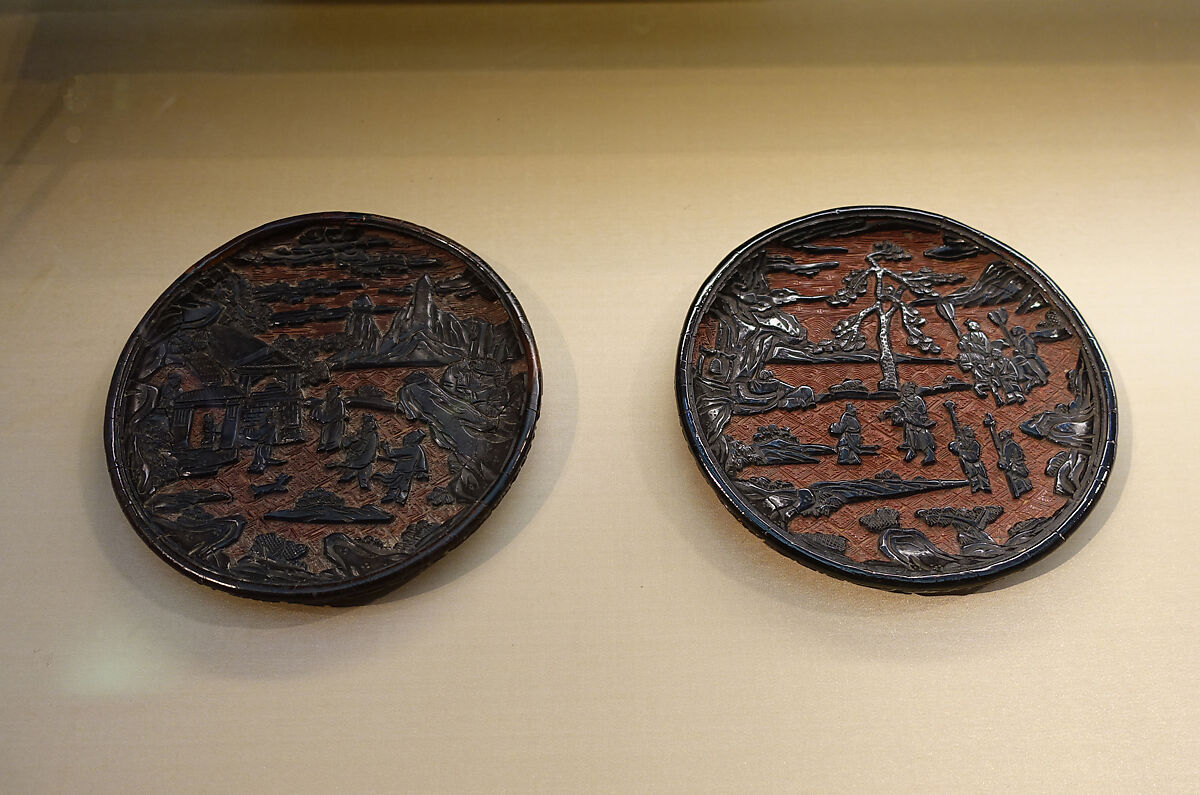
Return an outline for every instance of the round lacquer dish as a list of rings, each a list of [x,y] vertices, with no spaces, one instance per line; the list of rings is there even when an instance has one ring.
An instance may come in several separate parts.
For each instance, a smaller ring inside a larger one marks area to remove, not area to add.
[[[413,577],[469,536],[494,508],[513,480],[529,448],[540,403],[540,370],[531,330],[514,296],[485,261],[461,246],[425,228],[371,214],[325,213],[279,220],[246,233],[199,261],[156,301],[134,331],[118,362],[107,404],[105,435],[112,481],[120,503],[142,539],[175,568],[205,585],[252,598],[316,604],[349,604],[367,601]]]
[[[1105,485],[1115,454],[1117,415],[1111,376],[1095,339],[1071,302],[1037,266],[1004,244],[950,219],[920,211],[887,207],[852,207],[814,214],[769,229],[732,252],[702,287],[686,319],[677,366],[677,390],[682,426],[702,470],[723,501],[744,524],[784,554],[834,575],[882,588],[911,592],[964,591],[1027,564],[1062,543],[1092,508]]]

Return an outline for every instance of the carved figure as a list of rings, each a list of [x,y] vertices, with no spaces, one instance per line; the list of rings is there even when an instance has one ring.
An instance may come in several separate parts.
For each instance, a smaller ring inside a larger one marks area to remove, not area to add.
[[[1026,398],[1023,392],[1019,373],[1014,362],[1004,354],[1004,342],[996,340],[991,343],[989,356],[984,371],[987,384],[998,406],[1024,403]]]
[[[424,431],[418,429],[410,432],[403,437],[403,446],[391,448],[386,444],[381,444],[380,457],[394,462],[393,470],[390,474],[377,473],[373,475],[373,479],[380,480],[387,487],[387,491],[381,503],[395,502],[403,506],[408,500],[412,480],[428,480],[427,460],[421,443],[425,436]]]
[[[357,479],[359,488],[365,490],[370,488],[369,480],[371,476],[372,467],[377,455],[379,440],[376,421],[373,415],[365,413],[362,417],[360,431],[355,435],[342,440],[342,447],[346,450],[344,462],[340,463],[333,463],[326,465],[326,469],[342,469],[343,473],[339,478],[339,482],[346,482]]]
[[[1032,484],[1028,476],[1029,471],[1026,465],[1024,451],[1013,437],[1012,432],[1007,430],[1000,431],[997,435],[995,418],[989,412],[984,419],[984,423],[989,429],[998,457],[998,467],[1005,475],[1011,493],[1014,499],[1032,490]]]
[[[944,317],[959,337],[958,348],[960,352],[956,360],[961,370],[971,374],[974,380],[974,390],[981,398],[991,393],[998,407],[1005,405],[1024,402],[1027,391],[1016,363],[1005,354],[1004,347],[1014,344],[1010,341],[989,340],[977,321],[968,319],[965,323],[966,331],[960,333],[954,322],[954,307],[949,304],[940,304],[938,308],[940,316]],[[999,325],[997,312],[989,313],[989,318]]]
[[[948,448],[959,460],[961,469],[971,485],[971,492],[991,492],[987,470],[981,459],[982,447],[971,427],[960,424],[955,411],[957,405],[952,401],[944,401],[943,405],[949,415],[956,438],[948,444]]]
[[[875,445],[863,445],[861,435],[861,424],[858,419],[856,407],[851,403],[846,403],[844,411],[838,421],[829,427],[830,434],[839,437],[836,447],[838,454],[838,463],[845,465],[860,465],[862,454],[877,455],[879,447]]]
[[[1012,350],[1011,361],[1017,373],[1021,391],[1026,395],[1036,387],[1047,384],[1049,379],[1049,369],[1038,354],[1038,346],[1036,341],[1022,326],[1007,327],[1008,314],[1005,309],[999,308],[988,313],[989,320],[1002,329],[1006,342]]]
[[[964,356],[967,364],[972,366],[963,366],[963,370],[971,370],[975,366],[985,363],[990,353],[990,341],[977,321],[969,319],[964,323],[967,330],[961,335],[957,345],[960,352],[960,367],[962,365]]]
[[[280,422],[278,409],[273,409],[267,416],[262,428],[252,437],[256,442],[254,455],[248,471],[254,474],[261,474],[269,466],[283,465],[287,460],[273,458],[273,447],[280,442],[278,430]]]
[[[929,419],[925,402],[917,393],[916,383],[906,382],[901,389],[899,399],[895,406],[885,410],[879,414],[879,419],[890,419],[893,425],[904,429],[904,441],[897,449],[905,453],[905,462],[910,461],[919,454],[923,454],[922,465],[932,464],[936,462],[936,445],[930,429],[937,424]]]
[[[215,421],[213,414],[209,413],[204,415],[202,423],[201,448],[206,449],[217,449],[219,438],[216,428]]]
[[[321,435],[316,449],[320,452],[336,451],[340,449],[345,430],[350,418],[347,402],[341,393],[341,388],[333,384],[326,392],[322,401],[313,403],[310,412],[310,418],[322,425]]]
[[[1021,326],[1015,326],[1009,331],[1014,352],[1014,360],[1027,392],[1034,387],[1044,385],[1049,382],[1049,369],[1045,363],[1038,354],[1036,340]]]

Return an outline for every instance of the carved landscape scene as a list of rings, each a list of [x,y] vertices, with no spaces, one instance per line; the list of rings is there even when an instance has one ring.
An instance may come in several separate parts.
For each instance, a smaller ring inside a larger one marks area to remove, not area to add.
[[[721,285],[699,326],[691,350],[691,407],[706,447],[728,483],[793,545],[819,558],[878,573],[904,576],[949,574],[1014,557],[1056,528],[1054,517],[1084,485],[1095,446],[1096,380],[1082,355],[1078,328],[1024,268],[1006,257],[956,235],[916,224],[852,219],[814,233],[781,238],[750,253]]]
[[[197,565],[241,582],[305,586],[357,577],[406,561],[447,535],[458,514],[478,502],[495,485],[511,455],[527,407],[529,367],[512,319],[485,279],[449,250],[393,230],[366,225],[320,223],[249,243],[203,268],[174,299],[139,328],[141,348],[125,393],[123,462],[136,500],[144,507],[162,544]]]

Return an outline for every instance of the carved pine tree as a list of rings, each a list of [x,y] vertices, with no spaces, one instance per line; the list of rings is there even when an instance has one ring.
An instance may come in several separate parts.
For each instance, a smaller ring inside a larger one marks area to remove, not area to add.
[[[943,349],[921,329],[927,321],[910,302],[905,300],[906,293],[913,299],[936,298],[940,295],[933,289],[935,285],[959,283],[965,278],[960,274],[942,273],[923,267],[916,271],[897,271],[885,266],[882,262],[899,262],[911,260],[911,255],[898,245],[889,241],[875,242],[871,255],[866,256],[868,267],[852,271],[843,278],[843,286],[825,301],[835,307],[854,305],[869,292],[873,292],[874,302],[857,313],[837,322],[831,332],[831,338],[817,344],[818,350],[825,352],[850,352],[862,350],[867,344],[862,324],[872,315],[876,315],[877,325],[876,333],[882,377],[878,385],[879,390],[897,390],[899,385],[895,354],[892,339],[892,319],[899,312],[907,345],[927,355],[938,355]]]

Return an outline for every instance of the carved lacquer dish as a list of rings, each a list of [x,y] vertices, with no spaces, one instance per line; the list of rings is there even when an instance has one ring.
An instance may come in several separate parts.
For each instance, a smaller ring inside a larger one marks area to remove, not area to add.
[[[1110,374],[1092,333],[1065,295],[1033,263],[998,241],[950,219],[919,211],[885,207],[852,207],[810,215],[765,231],[731,253],[704,284],[686,320],[677,367],[677,391],[683,428],[704,473],[735,516],[787,556],[855,581],[901,591],[963,590],[1026,564],[1056,546],[1079,525],[1103,489],[1115,454],[1116,406]]]
[[[334,604],[366,601],[412,577],[471,534],[503,496],[528,451],[540,402],[540,373],[532,332],[513,295],[489,266],[465,248],[427,229],[375,215],[329,213],[284,219],[246,233],[201,260],[162,294],[139,324],[120,357],[110,391],[105,432],[111,475],[118,498],[137,532],[167,562],[201,583],[258,599]]]

